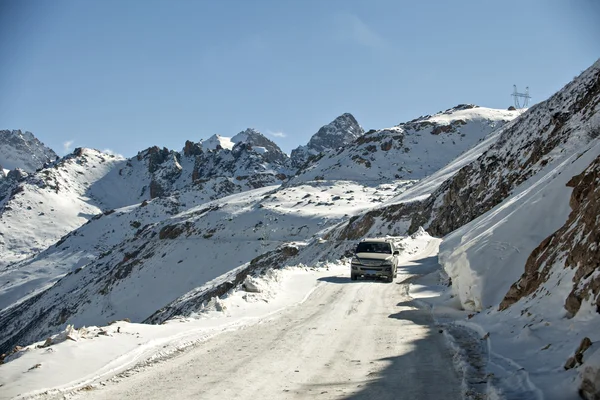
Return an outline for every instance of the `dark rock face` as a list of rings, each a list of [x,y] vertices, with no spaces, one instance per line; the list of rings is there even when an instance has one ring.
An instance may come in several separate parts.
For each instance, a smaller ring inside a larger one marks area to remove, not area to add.
[[[41,168],[46,164],[53,162],[58,158],[55,152],[46,146],[36,138],[32,133],[19,130],[0,130],[0,163],[4,168],[11,169],[19,168],[29,173],[32,173]]]
[[[575,366],[583,364],[583,357],[585,352],[591,347],[593,343],[588,337],[584,337],[581,342],[576,351],[574,355],[568,359],[564,366],[565,371],[566,370],[574,368]]]
[[[217,177],[233,178],[239,181],[247,181],[251,187],[256,188],[268,185],[281,183],[280,176],[285,176],[289,167],[289,158],[276,144],[258,132],[252,129],[248,129],[231,138],[236,143],[231,150],[219,149],[212,151],[205,151],[195,157],[194,168],[192,175],[192,179],[199,182]]]
[[[572,178],[568,184],[573,190],[570,201],[572,211],[563,227],[544,240],[530,255],[525,266],[525,272],[517,282],[513,284],[500,305],[500,310],[505,309],[519,300],[534,293],[548,277],[552,268],[561,262],[565,268],[576,269],[573,279],[573,289],[565,300],[565,309],[573,316],[578,312],[583,301],[591,299],[600,314],[600,249],[600,226],[597,219],[600,214],[600,156],[582,173]]]
[[[7,173],[7,178],[9,179],[17,182],[22,180],[26,178],[29,174],[23,170],[19,168],[15,168],[15,169],[9,171],[8,175]]]
[[[237,138],[244,139],[242,142],[237,142],[232,150],[234,157],[237,153],[241,153],[245,150],[253,150],[261,155],[262,159],[267,162],[281,165],[285,165],[288,161],[287,155],[272,141],[254,129],[248,129],[231,138],[235,143]]]
[[[291,160],[293,168],[299,168],[306,164],[310,157],[329,150],[333,150],[351,143],[364,134],[364,130],[360,126],[354,117],[350,113],[345,113],[337,118],[329,124],[321,127],[317,133],[313,135],[306,146],[301,146],[293,150],[291,154]]]
[[[150,173],[156,172],[160,165],[165,162],[171,153],[167,148],[160,149],[156,146],[148,149],[146,153],[148,160],[148,169]]]
[[[178,161],[179,153],[170,150],[166,148],[160,149],[157,145],[139,153],[136,158],[139,161],[145,160],[147,164],[147,169],[150,177],[149,192],[151,199],[168,195],[170,193],[175,182],[182,173],[182,168]]]
[[[194,143],[188,140],[185,144],[183,151],[184,155],[189,157],[190,156],[196,156],[202,154],[202,147],[198,143]]]
[[[548,100],[533,107],[518,120],[511,123],[492,147],[474,162],[461,169],[451,180],[446,182],[434,193],[416,218],[430,221],[428,230],[432,235],[443,236],[488,211],[509,196],[513,189],[533,175],[553,159],[553,151],[569,140],[573,130],[572,121],[586,121],[591,118],[600,102],[600,70],[592,67],[578,80],[574,81]],[[439,198],[443,198],[441,205],[434,210],[434,203]]]

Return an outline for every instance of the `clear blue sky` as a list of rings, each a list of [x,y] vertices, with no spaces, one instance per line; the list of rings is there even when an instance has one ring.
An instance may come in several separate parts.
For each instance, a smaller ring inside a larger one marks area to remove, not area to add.
[[[228,0],[122,1],[0,0],[0,129],[27,129],[60,154],[79,146],[113,150],[129,157],[154,144],[180,150],[187,139],[197,141],[216,133],[229,137],[250,126],[269,136],[287,152],[307,141],[319,128],[344,112],[351,112],[365,129],[382,128],[463,103],[506,109],[511,103],[512,85],[529,86],[534,103],[544,100],[600,57],[600,0],[409,1],[393,0]]]

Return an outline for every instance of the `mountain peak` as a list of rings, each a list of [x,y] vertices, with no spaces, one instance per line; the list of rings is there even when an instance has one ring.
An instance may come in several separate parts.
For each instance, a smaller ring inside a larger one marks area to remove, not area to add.
[[[284,154],[277,144],[272,141],[258,131],[252,128],[248,128],[234,136],[231,140],[235,144],[233,149],[234,153],[243,149],[253,149],[261,154],[263,158],[269,162],[286,163],[288,159],[287,155]]]
[[[351,143],[359,137],[363,135],[364,131],[352,114],[348,113],[344,113],[336,118],[330,123],[321,127],[316,134],[313,135],[306,146],[301,146],[291,152],[292,165],[297,168],[301,167],[308,159],[312,155],[329,150],[336,149]]]
[[[312,137],[307,145],[309,149],[319,152],[329,149],[333,149],[350,143],[364,134],[364,130],[360,126],[352,114],[348,113],[344,113],[336,118],[330,123],[321,127],[317,133]]]
[[[213,150],[224,149],[231,150],[235,144],[230,138],[226,137],[216,134],[215,134],[206,139],[200,141],[202,148],[206,150]]]
[[[47,163],[54,161],[57,157],[56,153],[41,142],[30,132],[18,130],[0,130],[0,165],[4,168],[11,169],[19,168],[28,172],[33,172],[42,167]]]
[[[240,132],[230,139],[235,144],[242,142],[251,142],[257,139],[258,140],[260,141],[260,138],[265,137],[260,132],[253,128],[247,128],[247,129],[241,132]]]

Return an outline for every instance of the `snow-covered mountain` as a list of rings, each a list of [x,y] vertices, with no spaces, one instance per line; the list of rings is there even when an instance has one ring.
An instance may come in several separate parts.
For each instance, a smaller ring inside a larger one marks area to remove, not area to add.
[[[407,190],[414,181],[387,179],[380,185],[335,181],[336,176],[323,180],[299,180],[290,185],[269,187],[262,198],[247,190],[281,183],[290,176],[290,160],[276,145],[254,130],[246,130],[230,139],[216,136],[198,143],[188,141],[181,152],[152,147],[127,160],[120,160],[99,179],[93,179],[85,193],[98,209],[89,215],[87,224],[62,238],[58,243],[37,255],[12,265],[1,277],[7,283],[0,289],[0,308],[6,308],[2,322],[16,327],[1,338],[9,343],[24,335],[33,339],[56,328],[43,318],[24,332],[20,331],[30,312],[52,309],[78,324],[103,323],[120,315],[140,322],[174,301],[169,309],[190,310],[190,299],[204,298],[211,287],[209,282],[225,272],[241,267],[264,252],[291,241],[305,242],[318,233],[326,230]],[[479,139],[495,124],[501,125],[515,113],[475,108],[464,108],[435,116],[451,125],[456,112],[471,127],[470,117],[477,121],[467,132],[476,132]],[[199,252],[209,251],[211,255],[202,258],[201,269],[193,273],[195,260],[183,257],[176,274],[170,262],[165,264],[164,254],[186,254],[190,241],[200,240]],[[120,300],[123,310],[88,305],[116,295],[112,292],[124,287],[137,292],[134,298]],[[133,271],[138,269],[124,261],[142,248],[149,252],[135,266],[157,265],[158,270],[144,267],[139,272],[124,274],[118,272],[125,265]],[[150,273],[173,282],[164,286],[164,295],[154,287],[150,292],[143,289]],[[185,225],[186,241],[179,232],[168,251],[163,251],[164,237],[169,229],[181,230]],[[346,113],[331,126],[361,128]],[[389,158],[389,148],[382,146],[369,153],[378,159]],[[315,137],[323,150],[327,150],[322,139],[335,132],[330,126]],[[71,303],[73,285],[81,288],[79,297]],[[363,135],[346,146],[370,146],[361,142]],[[231,201],[244,203],[243,211],[229,206]],[[411,122],[416,132],[426,118]],[[65,275],[70,273],[47,291],[41,291]],[[149,294],[157,300],[138,301]],[[318,167],[322,161],[317,158],[309,165]],[[423,132],[433,137],[432,126]],[[241,259],[229,259],[235,254],[243,254]],[[90,282],[104,282],[101,289]],[[429,148],[444,145],[433,141]],[[204,218],[193,218],[194,213],[202,214]],[[50,311],[48,318],[60,318]],[[173,229],[173,218],[180,220]],[[235,229],[227,227],[235,220]],[[253,221],[244,225],[244,218]],[[265,240],[267,224],[269,239]],[[255,247],[257,237],[262,243]]]
[[[187,142],[182,153],[153,147],[115,165],[84,192],[98,204],[114,205],[42,252],[10,266],[0,288],[0,353],[20,343],[31,343],[63,329],[68,325],[101,325],[119,319],[160,323],[179,315],[194,316],[214,297],[227,294],[236,285],[246,285],[248,274],[285,265],[317,265],[345,258],[360,237],[423,233],[422,228],[444,238],[439,259],[450,279],[452,293],[443,312],[446,324],[450,315],[469,309],[470,315],[456,326],[476,326],[488,344],[485,356],[491,368],[485,378],[491,381],[506,380],[505,389],[533,393],[553,393],[558,400],[571,392],[575,381],[588,382],[600,368],[600,353],[572,353],[586,336],[591,344],[599,340],[598,196],[600,148],[600,60],[555,95],[523,113],[463,105],[389,128],[364,134],[352,116],[344,114],[294,153],[291,160],[273,143],[252,129],[230,138],[215,136],[199,143]],[[16,182],[33,182],[43,170]],[[302,165],[296,176],[291,168]]]
[[[344,146],[315,156],[308,164],[304,166],[292,180],[292,183],[323,179],[381,183],[404,179],[421,179],[432,174],[462,153],[485,138],[490,133],[518,116],[518,112],[492,109],[468,105],[461,105],[433,115],[427,115],[391,128],[370,131]]]
[[[275,144],[255,130],[245,130],[230,140],[234,145],[230,148],[203,150],[202,145],[188,142],[181,152],[153,147],[143,151],[129,160],[88,149],[80,149],[58,161],[49,164],[35,172],[28,173],[20,169],[11,170],[6,178],[0,180],[0,214],[2,218],[0,250],[4,256],[0,262],[0,267],[33,255],[43,250],[66,234],[104,211],[136,204],[158,197],[173,197],[182,203],[182,209],[193,205],[250,189],[281,183],[287,176],[289,159]],[[39,158],[36,154],[32,154],[30,164]],[[31,143],[39,143],[36,138]]]
[[[449,252],[445,257],[468,257],[477,247],[477,243],[485,238],[486,243],[498,236],[497,241],[507,243],[515,241],[501,235],[515,236],[517,226],[528,238],[509,250],[503,250],[503,258],[516,257],[512,274],[506,269],[502,270],[503,279],[493,281],[494,286],[503,288],[498,291],[486,290],[480,285],[469,284],[460,290],[461,280],[454,282],[464,304],[478,310],[500,302],[511,285],[521,274],[516,272],[523,269],[527,256],[546,238],[564,224],[569,214],[569,199],[571,191],[566,184],[576,175],[581,174],[596,157],[599,150],[598,141],[600,130],[600,61],[548,100],[535,106],[522,116],[521,121],[502,133],[496,143],[475,162],[462,169],[437,195],[439,205],[430,211],[430,230],[443,234],[452,231],[442,246],[442,254],[452,247],[452,256]],[[488,262],[476,264],[482,269],[493,268],[493,257],[487,251]],[[510,219],[518,225],[507,224]],[[459,246],[457,240],[465,244]]]
[[[0,130],[0,167],[0,174],[4,175],[2,169],[12,170],[18,168],[30,173],[57,159],[57,156],[54,151],[47,147],[41,142],[30,132],[23,132],[20,130]]]
[[[123,162],[122,158],[87,149],[77,149],[75,152],[29,175],[23,173],[17,176],[14,169],[1,185],[0,194],[0,253],[3,257],[0,261],[0,274],[4,273],[7,265],[42,251],[54,243],[60,238],[85,223],[95,215],[100,214],[111,206],[94,197],[92,188],[94,184],[105,177],[116,166]]]
[[[291,162],[293,167],[297,169],[303,167],[310,158],[329,151],[334,151],[351,143],[364,134],[363,128],[359,125],[354,116],[348,113],[345,113],[340,116],[330,123],[320,128],[317,133],[312,136],[307,145],[299,147],[291,151]]]
[[[255,130],[248,129],[229,139],[233,146],[229,149],[220,149],[197,152],[193,174],[195,179],[204,180],[220,176],[232,178],[237,182],[243,182],[256,188],[279,183],[286,179],[291,172],[289,165],[289,158],[276,144]],[[222,143],[226,143],[221,137]]]

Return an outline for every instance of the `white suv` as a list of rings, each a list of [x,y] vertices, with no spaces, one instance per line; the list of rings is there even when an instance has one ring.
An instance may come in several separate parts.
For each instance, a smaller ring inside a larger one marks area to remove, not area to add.
[[[358,245],[355,251],[355,254],[351,261],[351,280],[355,280],[360,276],[364,276],[381,277],[386,278],[387,282],[392,282],[397,273],[397,256],[399,252],[395,247],[392,241],[388,239],[368,238],[362,240]]]

